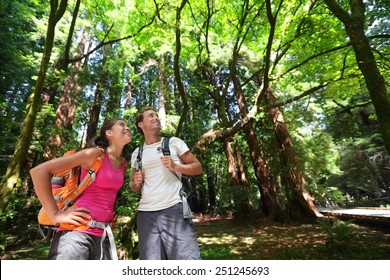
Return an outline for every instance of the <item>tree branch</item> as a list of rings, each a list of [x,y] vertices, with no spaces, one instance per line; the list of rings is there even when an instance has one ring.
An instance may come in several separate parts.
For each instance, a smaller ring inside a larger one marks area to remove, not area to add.
[[[142,32],[142,30],[151,25],[155,19],[155,15],[154,15],[149,22],[138,29],[135,33],[124,37],[111,40],[105,42],[104,40],[106,39],[113,26],[113,25],[110,27],[103,40],[94,48],[87,53],[79,57],[74,58],[69,60],[69,63],[79,61],[91,55],[92,53],[106,45],[114,44],[114,43],[132,38],[136,37],[138,34]]]

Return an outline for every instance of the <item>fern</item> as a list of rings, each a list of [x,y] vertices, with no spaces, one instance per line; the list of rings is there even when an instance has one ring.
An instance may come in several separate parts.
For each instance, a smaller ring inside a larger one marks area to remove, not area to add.
[[[317,221],[322,228],[324,230],[328,237],[325,245],[328,250],[336,253],[340,253],[346,251],[353,240],[357,237],[358,233],[355,228],[354,220],[342,221],[335,218],[329,221],[320,221],[322,220]]]

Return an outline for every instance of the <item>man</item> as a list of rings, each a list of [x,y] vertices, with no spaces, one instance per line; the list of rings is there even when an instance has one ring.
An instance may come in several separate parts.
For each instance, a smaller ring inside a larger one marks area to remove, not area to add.
[[[153,260],[166,259],[173,260],[200,259],[199,247],[193,225],[183,217],[183,205],[180,190],[183,184],[174,174],[198,175],[202,173],[202,166],[195,156],[191,153],[187,145],[180,139],[176,137],[171,137],[169,142],[170,156],[164,156],[161,149],[162,139],[159,135],[161,124],[156,110],[152,107],[146,107],[136,117],[136,126],[138,130],[144,137],[144,143],[142,147],[142,170],[137,171],[137,158],[140,147],[134,151],[131,158],[132,172],[130,187],[135,192],[141,192],[141,197],[137,219],[140,259]]]

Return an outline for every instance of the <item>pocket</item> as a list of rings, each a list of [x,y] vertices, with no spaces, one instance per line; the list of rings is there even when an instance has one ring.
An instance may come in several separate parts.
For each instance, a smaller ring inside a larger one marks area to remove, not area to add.
[[[166,210],[170,211],[168,212],[177,213],[181,213],[181,215],[183,211],[183,207],[182,202],[179,202]]]

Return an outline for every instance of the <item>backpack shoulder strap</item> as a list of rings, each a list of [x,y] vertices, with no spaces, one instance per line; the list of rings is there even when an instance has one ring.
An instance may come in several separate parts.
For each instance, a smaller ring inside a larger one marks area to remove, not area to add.
[[[161,144],[161,149],[162,151],[164,156],[169,156],[170,154],[169,144],[170,136],[164,136]]]
[[[138,153],[136,161],[136,170],[137,172],[142,170],[142,160],[143,148],[143,144],[142,142],[138,150]],[[169,141],[170,137],[168,135],[167,137],[163,137],[163,139],[161,145],[161,149],[163,153],[163,155],[170,155],[169,145]]]
[[[63,209],[61,210],[64,210],[69,206],[73,204],[81,193],[96,179],[96,175],[102,164],[104,157],[104,150],[99,148],[99,152],[95,158],[95,159],[91,167],[86,175],[69,197],[66,201]]]
[[[142,158],[143,148],[143,144],[142,142],[139,148],[137,157],[136,162],[136,170],[137,172],[142,170]]]
[[[96,177],[96,174],[100,168],[102,164],[104,158],[105,152],[103,149],[99,148],[99,152],[95,158],[95,159],[90,169],[90,171],[93,170]]]
[[[162,141],[161,148],[162,151],[164,156],[170,156],[169,141],[171,137],[169,136],[165,136]],[[180,181],[180,178],[178,174],[175,171],[171,171],[173,175],[179,179]]]

